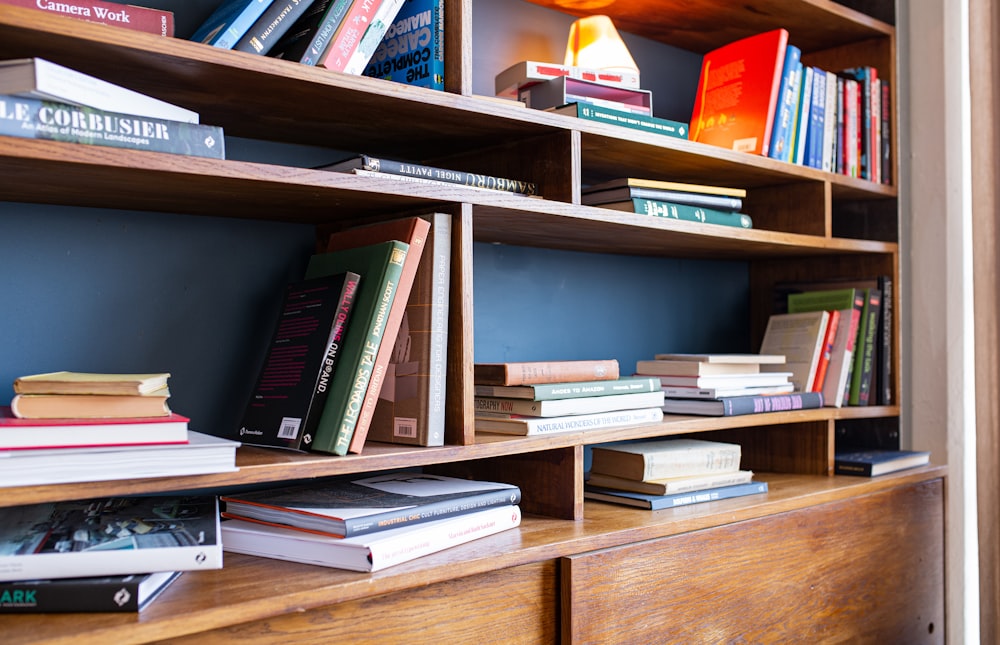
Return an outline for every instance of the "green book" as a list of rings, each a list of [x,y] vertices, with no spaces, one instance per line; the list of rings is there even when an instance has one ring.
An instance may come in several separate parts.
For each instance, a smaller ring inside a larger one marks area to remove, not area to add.
[[[752,218],[746,214],[729,211],[724,211],[685,204],[640,198],[633,198],[625,201],[603,204],[599,207],[650,215],[658,217],[722,225],[739,228],[749,229],[753,227]]]
[[[844,288],[841,289],[817,290],[788,294],[787,299],[789,313],[824,310],[848,310],[853,308],[854,304],[856,289],[852,288]]]
[[[310,258],[306,273],[307,279],[350,271],[358,273],[361,277],[338,368],[333,377],[327,399],[310,448],[314,451],[345,455],[351,440],[371,377],[376,355],[384,335],[386,321],[398,284],[409,245],[398,240],[315,255]]]
[[[688,123],[674,121],[612,108],[583,103],[569,103],[549,111],[592,121],[611,124],[683,139],[688,139]]]
[[[875,341],[877,333],[881,306],[881,290],[870,287],[867,292],[860,322],[851,376],[851,384],[848,403],[853,406],[868,406],[874,361]]]

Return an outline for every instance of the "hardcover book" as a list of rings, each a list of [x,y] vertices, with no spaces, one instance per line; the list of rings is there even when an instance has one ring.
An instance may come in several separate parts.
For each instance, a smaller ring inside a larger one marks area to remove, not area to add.
[[[221,524],[225,550],[232,552],[363,572],[374,572],[519,526],[521,518],[519,507],[515,505],[507,505],[458,516],[342,539],[284,528],[237,520],[227,520]]]
[[[610,70],[601,70],[569,65],[528,60],[515,63],[497,74],[495,78],[495,93],[497,97],[516,99],[519,89],[560,76],[564,76],[602,83],[606,85],[634,88],[640,88],[640,76],[637,72]]]
[[[346,538],[468,513],[491,507],[519,504],[521,496],[520,488],[512,484],[469,480],[422,473],[398,472],[358,479],[306,484],[261,491],[224,495],[219,499],[225,503],[224,517],[279,526],[317,533],[331,537]]]
[[[327,251],[331,252],[397,240],[407,243],[409,248],[400,273],[397,291],[387,316],[383,338],[376,355],[369,384],[348,450],[359,454],[374,425],[379,429],[377,435],[383,439],[399,435],[418,445],[443,445],[448,290],[450,275],[450,215],[434,214],[427,218],[417,217],[393,220],[334,233],[328,238]]]
[[[644,214],[664,218],[728,226],[738,228],[749,229],[753,227],[752,218],[747,214],[730,211],[725,211],[686,204],[641,198],[633,198],[626,201],[601,204],[600,208],[606,208]]]
[[[222,567],[222,546],[219,537],[219,516],[217,499],[213,496],[187,496],[174,495],[89,499],[15,506],[0,509],[0,581],[138,574],[153,572],[218,569]]]
[[[664,397],[671,398],[718,399],[727,397],[761,395],[786,394],[794,391],[794,386],[791,382],[775,386],[747,387],[711,387],[705,388],[686,386],[663,386]]]
[[[333,381],[339,368],[356,296],[362,278],[356,273],[347,271],[288,285],[264,361],[238,427],[230,436],[246,444],[306,451],[313,441]]]
[[[642,493],[652,495],[663,495],[690,492],[751,482],[753,472],[748,470],[739,470],[731,472],[709,473],[709,474],[651,480],[634,480],[601,473],[589,473],[585,482],[593,486],[604,488]]]
[[[792,122],[795,116],[802,67],[801,60],[801,48],[788,44],[786,48],[779,91],[779,103],[775,114],[767,156],[784,161],[789,161],[789,150],[791,146]]]
[[[874,367],[876,346],[876,337],[880,315],[882,298],[880,289],[868,289],[865,298],[865,302],[860,322],[857,343],[857,350],[853,358],[850,389],[848,403],[853,406],[865,406],[869,404]]]
[[[310,449],[315,451],[346,455],[359,419],[372,376],[377,355],[387,330],[387,322],[398,292],[401,298],[408,298],[409,294],[399,291],[404,264],[408,253],[409,245],[401,240],[313,255],[308,262],[306,279],[352,271],[362,276],[355,298],[351,323],[348,328],[341,351],[340,365],[333,376],[325,404]]]
[[[641,392],[593,397],[585,397],[538,401],[521,399],[479,396],[474,397],[474,405],[477,414],[485,412],[540,417],[548,417],[605,412],[638,408],[645,408],[663,404],[664,395],[661,390],[650,392]]]
[[[194,123],[200,122],[198,113],[80,72],[36,57],[0,61],[0,94],[5,94],[71,104],[138,116]]]
[[[586,120],[625,127],[637,130],[678,138],[688,138],[688,124],[681,122],[604,106],[600,106],[588,103],[579,102],[569,104],[565,106],[553,108],[549,111]]]
[[[454,184],[528,195],[536,195],[536,187],[534,183],[477,173],[440,168],[363,155],[358,155],[339,162],[322,167],[319,169],[337,172],[350,172],[354,170],[360,170],[425,179]]]
[[[665,495],[654,495],[610,489],[589,485],[585,485],[583,496],[587,499],[609,502],[653,510],[657,510],[751,495],[769,492],[767,482],[750,482],[746,483],[693,492],[669,494]]]
[[[166,571],[147,574],[95,577],[35,580],[0,583],[0,614],[23,613],[107,612],[139,612],[151,602],[172,582],[180,576],[182,572]]]
[[[812,409],[823,407],[823,394],[819,392],[794,392],[787,394],[755,395],[717,398],[713,400],[692,398],[666,399],[663,406],[664,412],[672,414],[716,416],[731,416]]]
[[[597,191],[585,189],[581,196],[581,203],[588,205],[598,205],[626,201],[636,198],[641,198],[707,208],[723,211],[739,212],[743,205],[743,199],[735,197],[687,191],[669,190],[625,186],[618,188]]]
[[[44,448],[9,450],[0,450],[0,486],[34,486],[95,481],[128,480],[155,477],[172,477],[237,471],[235,456],[239,442],[187,430],[187,442],[138,445],[124,445],[64,448]]]
[[[808,392],[812,389],[823,348],[829,315],[826,310],[822,311],[780,314],[772,314],[769,319],[760,348],[760,353],[782,354],[786,356],[786,364],[765,366],[763,370],[792,371],[791,380],[798,392]]]
[[[262,55],[266,55],[277,42],[292,26],[296,20],[308,10],[314,0],[276,0],[260,15],[243,35],[237,40],[231,49]]]
[[[138,116],[31,98],[0,95],[0,135],[150,151],[221,159],[225,158],[222,127]]]
[[[25,419],[15,417],[9,406],[0,406],[0,451],[41,448],[76,448],[92,446],[120,446],[169,443],[180,444],[187,442],[188,419],[176,413],[163,417],[106,418],[96,419]]]
[[[659,380],[651,377],[625,377],[615,380],[584,381],[515,386],[476,384],[474,390],[476,396],[513,398],[539,401],[602,396],[640,392],[654,392],[662,389]]]
[[[211,45],[218,48],[231,49],[246,33],[260,16],[270,7],[274,0],[226,0],[215,9],[189,39],[193,41]]]
[[[663,420],[663,410],[659,407],[652,407],[587,414],[581,414],[552,417],[534,417],[511,414],[477,412],[475,419],[475,431],[480,432],[488,432],[513,435],[530,436],[571,432],[581,432],[604,429],[655,424]]]
[[[728,389],[752,387],[767,387],[784,386],[790,383],[793,372],[780,372],[762,371],[758,373],[732,374],[722,374],[703,376],[657,376],[663,387],[715,388],[722,389]],[[779,368],[784,368],[784,366],[775,366]]]
[[[167,386],[170,373],[127,374],[121,373],[94,373],[59,371],[46,373],[28,375],[16,378],[13,384],[14,392],[20,394],[94,394],[117,395],[143,395],[153,393]]]
[[[171,412],[168,405],[169,389],[165,387],[159,390],[143,395],[69,394],[16,394],[11,401],[11,409],[15,416],[25,419],[116,418],[149,417],[167,417]]]
[[[741,448],[739,444],[688,438],[676,439],[662,439],[599,445],[592,447],[591,472],[613,475],[621,478],[644,481],[723,472],[734,472],[740,470]]]
[[[42,2],[38,0],[0,0],[0,4],[18,6],[40,10],[86,21],[121,27],[132,30],[145,32],[168,37],[174,37],[174,15],[171,11],[99,0],[62,0],[58,2]]]
[[[541,384],[586,380],[616,380],[620,377],[618,360],[614,359],[592,359],[586,360],[511,362],[488,363],[484,362],[474,364],[474,382],[478,384],[511,386]]]
[[[713,195],[726,196],[743,200],[747,195],[746,189],[715,185],[709,185],[629,177],[624,177],[589,185],[582,192],[587,193],[595,193],[610,190],[626,188],[638,188],[665,191],[673,191],[687,193],[696,193],[704,195]]]
[[[928,464],[930,452],[924,451],[893,450],[867,450],[863,451],[839,451],[835,453],[834,474],[854,475],[871,477]]]
[[[566,75],[562,75],[551,79],[519,88],[517,98],[529,108],[543,110],[559,108],[569,104],[586,104],[652,117],[652,93],[648,90],[610,85],[576,78]]]
[[[738,40],[706,53],[703,58],[691,121],[690,140],[734,150],[767,156],[777,106],[788,35],[786,29],[776,29]]]

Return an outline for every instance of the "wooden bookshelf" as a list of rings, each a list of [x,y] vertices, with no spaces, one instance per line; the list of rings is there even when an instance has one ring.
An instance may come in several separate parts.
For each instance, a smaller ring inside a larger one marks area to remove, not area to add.
[[[739,260],[749,268],[751,336],[759,340],[769,311],[772,286],[784,280],[892,275],[899,303],[898,188],[671,138],[536,111],[471,94],[472,0],[447,0],[447,92],[431,91],[0,5],[0,58],[39,56],[189,107],[229,135],[366,152],[477,172],[529,177],[539,185],[540,199],[460,187],[410,184],[255,161],[215,160],[0,136],[0,201],[296,222],[326,228],[396,214],[445,210],[454,214],[446,446],[426,449],[372,443],[359,455],[337,458],[240,447],[237,473],[3,489],[0,506],[92,497],[279,483],[408,467],[511,481],[523,487],[526,518],[521,528],[377,573],[358,574],[228,554],[222,571],[187,573],[141,615],[1,616],[0,628],[9,642],[108,642],[313,639],[387,642],[396,630],[419,630],[420,638],[483,642],[578,642],[597,637],[586,629],[604,621],[592,599],[579,596],[595,558],[609,550],[643,575],[630,550],[651,542],[676,539],[678,558],[706,550],[694,536],[754,535],[778,552],[816,548],[816,558],[799,555],[801,594],[820,588],[829,607],[847,610],[840,624],[818,617],[827,638],[919,632],[930,643],[944,639],[943,486],[946,468],[931,466],[875,479],[832,477],[834,441],[840,424],[864,425],[876,431],[899,428],[900,405],[815,410],[729,418],[668,416],[660,425],[534,438],[474,434],[472,419],[472,245],[480,242],[635,256]],[[875,64],[895,88],[895,28],[828,0],[769,1],[737,6],[721,0],[695,2],[634,0],[604,7],[623,31],[699,53],[746,35],[784,25],[808,62],[833,69],[859,64]],[[613,440],[695,434],[741,440],[747,465],[771,486],[769,494],[652,513],[583,501],[584,446]],[[746,187],[755,229],[714,228],[579,205],[581,184],[624,175]],[[724,623],[728,636],[745,629],[763,640],[777,633],[774,622],[749,620],[737,595],[761,592],[744,575],[754,569],[731,547],[710,564],[732,581],[716,614],[738,620]],[[907,587],[884,582],[870,564],[899,555],[901,563],[921,562],[927,577]],[[876,585],[870,611],[861,619],[844,579]],[[790,629],[806,626],[816,605],[786,596]],[[901,400],[899,317],[893,321],[894,401]],[[679,596],[680,616],[695,616],[703,598]],[[532,0],[533,4],[572,14],[572,2]],[[613,584],[608,593],[632,597],[627,574]],[[787,518],[816,529],[811,538],[788,529]],[[837,560],[844,571],[834,577],[823,569]],[[358,624],[373,610],[380,625]],[[877,539],[865,542],[865,530],[877,525]],[[220,214],[214,206],[220,199],[232,206]],[[885,522],[908,530],[887,531]]]

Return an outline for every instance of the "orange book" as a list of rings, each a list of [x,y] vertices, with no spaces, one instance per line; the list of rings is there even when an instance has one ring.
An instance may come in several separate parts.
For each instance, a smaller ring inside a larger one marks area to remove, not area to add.
[[[786,29],[777,29],[739,40],[709,52],[704,55],[689,131],[689,140],[767,156],[778,97],[788,35]]]
[[[840,310],[830,310],[823,343],[823,347],[817,367],[811,392],[823,392],[825,380],[828,370],[832,354],[835,339],[840,320]]]

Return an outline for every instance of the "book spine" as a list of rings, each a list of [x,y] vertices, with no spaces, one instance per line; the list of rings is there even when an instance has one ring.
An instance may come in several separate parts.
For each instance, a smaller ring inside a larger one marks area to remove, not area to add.
[[[3,0],[2,4],[25,7],[68,16],[86,21],[122,27],[127,29],[155,34],[167,37],[174,37],[174,14],[170,11],[98,0],[62,0],[58,2],[40,2],[36,0]]]
[[[840,310],[830,310],[826,332],[823,341],[823,347],[821,351],[820,358],[816,368],[816,374],[812,386],[811,392],[822,392],[826,378],[833,350],[835,337],[840,323]]]
[[[364,33],[383,0],[355,0],[345,18],[324,52],[316,64],[334,71],[343,72],[348,64]]]
[[[352,5],[355,0],[334,0],[318,25],[315,34],[298,62],[308,65],[316,65],[339,28]]]
[[[536,187],[534,183],[478,173],[445,169],[393,160],[362,155],[361,169],[373,172],[425,179],[474,187],[530,195],[536,195]]]
[[[232,49],[239,39],[245,35],[257,20],[268,8],[274,0],[243,0],[234,2],[227,2],[219,7],[198,29],[191,37],[192,41],[199,42],[223,49]]]
[[[690,192],[649,189],[638,187],[633,187],[629,189],[632,197],[649,199],[712,209],[729,212],[739,212],[743,205],[742,199],[723,195],[714,195]]]
[[[406,0],[396,19],[377,48],[363,73],[365,75],[438,90],[444,90],[444,0]]]
[[[224,159],[224,141],[222,127],[123,114],[90,108],[36,99],[0,95],[0,135],[169,153]]]
[[[844,144],[846,133],[846,118],[845,89],[844,79],[836,75],[836,93],[837,119],[835,124],[834,147],[834,163],[831,170],[838,174],[846,174],[846,168],[845,159],[846,152]]]
[[[873,465],[869,463],[869,464],[845,463],[846,462],[835,461],[835,465],[834,470],[835,474],[861,475],[866,476],[872,476],[872,471]]]
[[[721,399],[724,405],[723,410],[723,416],[735,416],[751,414],[823,408],[823,397],[821,392],[795,392],[797,393],[740,397],[736,397]]]
[[[865,301],[856,341],[848,403],[853,406],[865,405],[862,401],[862,390],[867,390],[864,384],[865,378],[865,363],[871,360],[871,353],[874,349],[874,335],[878,322],[878,313],[877,308],[881,302],[881,296],[877,289],[867,289],[865,296]],[[868,347],[870,340],[872,348]],[[870,363],[868,377],[870,378]]]
[[[651,510],[656,510],[738,497],[768,492],[768,482],[751,482],[746,484],[742,484],[701,491],[665,496],[665,500],[651,500]]]
[[[295,22],[312,5],[312,0],[280,0],[271,5],[253,24],[249,29],[235,44],[231,49],[262,55],[266,55],[283,34],[287,32]]]
[[[752,220],[749,215],[669,202],[639,198],[632,198],[633,212],[672,219],[722,225],[739,228],[752,228]]]
[[[881,292],[877,289],[871,289],[868,294],[869,306],[869,311],[863,349],[862,348],[861,376],[857,393],[852,390],[852,400],[857,399],[855,405],[868,406],[871,399],[871,387],[875,369],[875,356],[877,349],[876,339],[879,326],[881,303]]]
[[[813,84],[814,68],[805,66],[803,68],[801,88],[799,93],[792,145],[790,152],[791,156],[790,161],[801,166],[804,161],[805,143],[807,136]]]
[[[826,98],[826,76],[824,71],[814,67],[812,101],[810,111],[810,120],[806,143],[806,153],[805,164],[810,167],[820,169],[822,165],[822,144],[824,132]]]
[[[140,610],[141,586],[147,575],[54,579],[0,583],[0,614],[27,613],[110,612],[136,612]],[[164,587],[180,573],[158,574],[166,579],[159,584]]]
[[[490,419],[476,419],[476,429],[480,430],[525,436],[530,436],[579,431],[586,431],[657,423],[663,420],[663,412],[659,407],[591,414],[574,415],[554,418],[528,418],[508,421],[500,418],[497,423],[489,423]]]
[[[539,401],[578,398],[642,392],[654,392],[662,389],[658,378],[630,378],[626,381],[593,381],[541,384],[527,387],[531,389],[532,393],[527,395],[509,393],[507,386],[475,385],[475,396],[494,397],[513,397],[524,398]]]
[[[779,107],[776,113],[771,140],[768,150],[768,156],[777,159],[786,160],[792,121],[797,94],[798,77],[801,69],[801,49],[789,44],[786,49],[779,95]]]
[[[883,169],[881,179],[883,184],[892,184],[892,153],[891,106],[891,90],[889,81],[885,79],[880,80],[881,100],[880,106],[881,116],[881,124],[880,128],[881,132],[880,142],[881,165]]]
[[[892,328],[893,322],[893,279],[889,276],[881,276],[880,281],[880,288],[882,296],[881,314],[879,328],[879,335],[880,345],[878,353],[879,367],[879,385],[877,401],[879,405],[892,405],[893,401],[892,390],[893,365],[892,356],[893,332]]]
[[[343,70],[344,74],[361,75],[388,30],[390,25],[403,4],[404,0],[383,0],[380,5]]]
[[[372,545],[370,553],[371,570],[375,571],[491,535],[520,526],[521,514],[519,507],[515,505],[499,507],[482,512],[454,518],[448,521],[428,525],[389,540],[379,541]]]
[[[603,123],[626,127],[638,130],[684,139],[688,138],[688,126],[684,123],[635,113],[582,103],[575,103],[568,107],[564,113],[568,113],[578,118]]]
[[[820,152],[821,156],[821,169],[827,172],[833,172],[835,168],[835,136],[837,115],[836,90],[836,75],[826,70],[824,74],[826,84],[824,92],[825,96],[824,115],[824,126],[823,139]]]
[[[487,364],[475,364],[474,369],[474,379],[476,383],[500,385],[530,385],[592,380],[615,380],[619,378],[620,369],[616,359],[596,359],[596,360],[537,362],[522,362]]]
[[[345,518],[345,537],[374,533],[403,526],[410,526],[430,521],[468,514],[492,508],[520,504],[521,492],[518,487],[504,488],[490,490],[477,494],[442,500],[429,504],[391,510],[381,513],[361,517]]]

